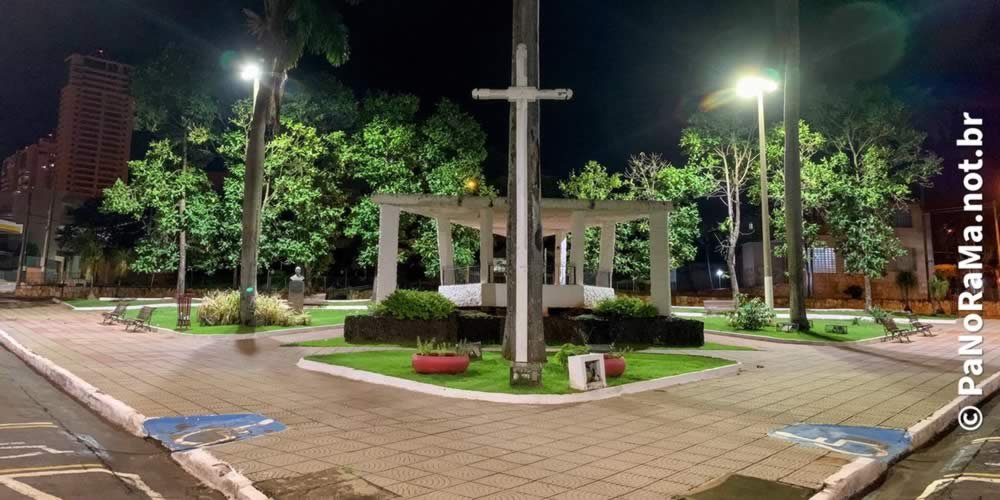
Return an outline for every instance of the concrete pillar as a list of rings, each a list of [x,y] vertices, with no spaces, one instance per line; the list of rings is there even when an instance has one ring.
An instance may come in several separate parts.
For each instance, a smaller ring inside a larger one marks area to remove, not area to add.
[[[379,219],[379,240],[377,270],[375,288],[375,301],[380,302],[394,292],[397,286],[398,247],[400,210],[397,206],[381,205]]]
[[[597,281],[597,286],[602,286],[611,287],[614,263],[616,236],[616,224],[612,222],[603,224],[602,223],[601,230],[600,251]]]
[[[566,272],[568,243],[567,232],[556,232],[555,239],[555,254],[554,271],[553,284],[558,285],[564,285],[566,281]]]
[[[480,283],[490,283],[492,280],[493,262],[494,258],[493,251],[494,242],[493,235],[493,208],[485,208],[480,210],[479,216],[480,228],[480,237],[479,241],[480,249]]]
[[[454,284],[456,272],[454,262],[454,249],[452,241],[452,230],[450,221],[443,218],[437,218],[437,241],[439,256],[439,263],[440,285],[449,285]]]
[[[650,229],[649,233],[650,259],[651,303],[656,306],[661,316],[669,316],[671,311],[670,264],[669,225],[669,213],[665,211],[658,211],[650,214]]]
[[[586,230],[584,214],[582,211],[572,212],[571,222],[572,245],[570,251],[570,265],[574,267],[575,271],[575,284],[580,285],[584,285],[584,271],[586,240],[585,235]]]

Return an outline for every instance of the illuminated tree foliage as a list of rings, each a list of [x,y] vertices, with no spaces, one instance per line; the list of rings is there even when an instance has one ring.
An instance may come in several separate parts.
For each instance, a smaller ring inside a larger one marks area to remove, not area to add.
[[[475,180],[479,190],[472,194],[488,196],[496,194],[483,182],[482,165],[486,158],[485,135],[476,121],[451,101],[441,100],[425,120],[419,119],[420,102],[416,96],[403,94],[378,94],[364,100],[361,109],[361,125],[356,131],[337,135],[337,150],[346,171],[357,181],[363,184],[362,193],[432,194],[453,196],[465,194],[468,181]],[[436,237],[436,221],[403,213],[400,223],[401,239],[400,260],[417,257],[427,276],[438,276],[439,264]],[[346,234],[357,238],[360,243],[359,265],[373,266],[377,258],[378,230],[378,207],[365,195],[351,206]],[[456,267],[470,266],[475,262],[478,246],[478,233],[470,228],[452,227]]]

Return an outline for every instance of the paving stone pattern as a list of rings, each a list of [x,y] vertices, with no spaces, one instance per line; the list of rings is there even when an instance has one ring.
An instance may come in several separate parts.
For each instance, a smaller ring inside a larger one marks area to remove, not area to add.
[[[255,412],[274,418],[289,426],[288,431],[210,448],[221,459],[229,461],[268,495],[302,498],[303,492],[293,493],[291,479],[317,479],[309,493],[323,498],[324,492],[368,497],[489,498],[662,498],[698,489],[734,473],[813,488],[851,459],[847,455],[799,446],[767,436],[768,431],[797,422],[897,427],[905,429],[956,397],[958,326],[939,326],[937,338],[914,337],[911,344],[887,343],[835,346],[801,346],[708,336],[706,340],[756,346],[760,351],[724,351],[716,354],[744,362],[744,370],[737,376],[704,381],[597,402],[557,406],[510,405],[443,398],[353,381],[298,369],[294,364],[302,356],[332,349],[281,347],[283,336],[236,341],[231,338],[150,333],[125,333],[121,326],[100,326],[100,313],[71,311],[62,306],[0,311],[0,327],[23,344],[148,416]],[[987,367],[996,367],[1000,349],[988,352]]]

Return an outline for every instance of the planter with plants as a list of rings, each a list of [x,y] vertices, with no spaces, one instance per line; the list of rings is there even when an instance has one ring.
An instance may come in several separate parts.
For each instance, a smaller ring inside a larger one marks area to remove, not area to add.
[[[411,361],[414,372],[421,374],[460,374],[466,371],[470,363],[470,359],[462,344],[449,344],[444,342],[438,343],[433,339],[428,342],[422,342],[418,336],[417,341],[417,352],[413,354]]]
[[[579,332],[577,336],[593,344],[623,344],[652,345],[674,347],[697,347],[704,344],[704,324],[698,321],[675,317],[659,316],[656,308],[639,298],[631,297],[620,297],[599,302],[595,307],[593,313],[570,318],[571,326]],[[548,330],[546,336],[548,341]]]
[[[381,302],[370,308],[371,315],[350,316],[346,319],[344,332],[345,340],[351,343],[381,343],[407,345],[414,345],[418,335],[439,339],[443,342],[456,342],[458,338],[458,324],[454,315],[454,304],[437,292],[431,292],[408,290],[397,290]]]
[[[625,372],[627,365],[624,355],[632,350],[628,347],[619,349],[612,345],[611,351],[604,354],[605,375],[608,377],[619,377]]]

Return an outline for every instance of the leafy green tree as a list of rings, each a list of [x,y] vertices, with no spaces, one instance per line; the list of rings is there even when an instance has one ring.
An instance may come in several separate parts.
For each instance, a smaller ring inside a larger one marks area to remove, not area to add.
[[[131,267],[137,271],[147,273],[165,272],[178,270],[183,252],[178,252],[175,245],[183,231],[189,237],[188,246],[198,254],[203,255],[213,251],[213,237],[216,233],[215,211],[218,204],[218,197],[212,189],[205,172],[200,169],[186,168],[182,159],[178,156],[169,140],[161,140],[151,143],[144,159],[129,162],[130,179],[128,184],[120,180],[104,191],[103,209],[110,213],[127,215],[146,224],[146,233],[137,243],[135,249],[136,257]]]
[[[260,250],[258,254],[258,264],[270,270],[275,265],[301,265],[309,276],[328,263],[333,240],[342,233],[343,208],[346,204],[346,195],[343,189],[345,175],[334,151],[337,133],[321,133],[313,126],[286,118],[282,131],[268,143],[262,186]],[[239,263],[241,254],[240,240],[242,228],[239,222],[244,192],[246,168],[242,161],[242,152],[246,146],[245,128],[249,121],[249,109],[246,102],[235,104],[231,129],[224,134],[220,149],[228,164],[229,174],[224,181],[222,202],[218,209],[220,222],[215,254],[221,267],[234,267]],[[324,114],[309,117],[326,124]]]
[[[810,256],[817,243],[817,239],[822,229],[824,209],[827,205],[829,192],[826,188],[830,183],[834,174],[830,163],[822,153],[825,147],[825,138],[804,121],[800,121],[799,125],[800,169],[800,201],[803,213],[803,245],[806,268],[810,281],[812,276]],[[772,237],[778,242],[772,248],[775,255],[786,255],[789,247],[786,235],[785,184],[785,132],[783,124],[777,124],[768,134],[767,146],[769,177],[768,189],[770,202],[772,229]],[[759,191],[750,189],[750,198],[753,203],[759,204]]]
[[[912,127],[909,112],[902,102],[894,98],[886,87],[851,87],[821,95],[815,102],[811,120],[826,139],[828,159],[832,172],[826,185],[828,201],[823,211],[831,234],[836,236],[836,246],[843,256],[847,272],[863,274],[866,310],[872,307],[871,280],[884,276],[889,262],[904,253],[893,230],[894,215],[900,210],[905,210],[913,200],[913,187],[930,185],[930,179],[940,171],[941,159],[923,149],[925,134]]]
[[[690,121],[689,126],[682,131],[681,148],[688,157],[689,167],[697,169],[712,182],[713,187],[710,191],[710,196],[720,199],[727,210],[727,216],[719,227],[724,236],[719,239],[719,248],[727,263],[734,300],[739,294],[736,264],[736,258],[742,223],[742,202],[748,187],[753,180],[758,163],[758,149],[756,131],[748,115],[725,109],[696,114]]]
[[[559,182],[560,189],[565,197],[580,199],[603,200],[611,199],[669,201],[675,205],[671,216],[671,232],[669,236],[672,250],[672,267],[677,268],[693,260],[697,252],[695,241],[699,233],[700,216],[693,200],[706,194],[710,186],[703,175],[692,169],[674,167],[655,154],[640,153],[629,160],[629,166],[624,176],[617,173],[609,173],[605,167],[596,161],[589,161],[579,173],[571,172],[569,178]],[[648,220],[640,220],[616,225],[616,247],[614,265],[616,275],[634,279],[643,279],[649,277],[649,229]],[[590,228],[587,233],[586,260],[588,267],[596,268],[599,257],[598,228]]]
[[[294,68],[307,50],[324,57],[332,65],[337,66],[345,62],[349,54],[347,29],[333,2],[318,0],[265,0],[263,15],[245,8],[250,31],[258,40],[259,48],[263,61],[263,74],[259,82],[247,135],[245,187],[245,194],[242,213],[240,323],[252,327],[254,321],[261,214],[267,135],[268,128],[275,137],[280,131],[281,104],[288,71]]]
[[[217,117],[217,103],[208,91],[205,82],[211,80],[202,57],[171,46],[166,49],[154,60],[137,68],[132,79],[132,92],[136,99],[135,129],[150,133],[155,139],[167,141],[172,146],[180,149],[180,172],[189,170],[192,156],[205,156],[199,148],[207,143],[210,128]],[[176,204],[177,216],[177,294],[185,292],[188,248],[187,236],[190,217],[186,214],[187,196],[182,189]],[[144,262],[164,262],[169,259],[165,248],[146,248]],[[160,241],[161,245],[172,246],[172,242]],[[150,253],[163,254],[155,257]]]
[[[338,135],[337,150],[346,171],[361,183],[360,198],[351,208],[346,234],[360,240],[359,265],[373,266],[377,258],[378,230],[378,207],[367,197],[372,193],[459,195],[466,194],[470,179],[479,187],[476,195],[496,195],[483,181],[482,165],[486,158],[485,135],[477,121],[451,101],[441,100],[426,120],[419,120],[420,101],[416,96],[401,94],[377,94],[364,99],[361,109],[361,126],[354,133]],[[440,270],[436,240],[436,222],[404,213],[400,222],[403,246],[399,249],[401,261],[418,256],[427,276],[436,276]],[[465,267],[475,262],[478,246],[478,233],[474,230],[462,227],[452,227],[456,267]]]
[[[127,215],[108,213],[102,210],[103,198],[94,198],[72,209],[70,213],[71,223],[62,226],[57,232],[56,239],[63,251],[80,257],[80,263],[84,278],[92,287],[100,281],[106,282],[115,275],[122,276],[128,269],[128,263],[135,259],[133,249],[136,243],[146,235],[144,222]],[[107,271],[100,276],[102,268]]]
[[[625,182],[620,173],[609,173],[605,166],[594,160],[589,160],[579,173],[571,170],[566,180],[561,180],[557,183],[564,197],[585,200],[598,201],[622,197]],[[599,260],[599,239],[600,229],[596,227],[590,227],[585,230],[581,243],[585,246],[585,268],[597,269]],[[625,267],[634,267],[633,261],[634,256],[624,248],[625,240],[617,240],[614,267],[618,271],[620,260]],[[621,235],[624,224],[616,224],[616,240]],[[578,235],[572,234],[570,240],[573,245],[577,244]]]

